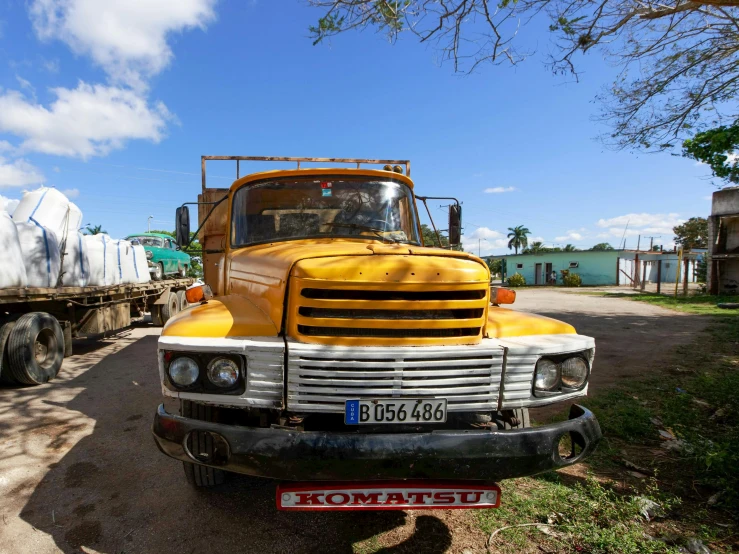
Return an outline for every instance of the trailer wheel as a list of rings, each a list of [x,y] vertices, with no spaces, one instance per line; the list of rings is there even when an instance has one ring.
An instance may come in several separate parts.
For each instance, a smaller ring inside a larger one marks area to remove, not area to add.
[[[181,278],[185,278],[187,277],[187,273],[188,267],[189,266],[185,265],[183,267],[178,270],[179,277]]]
[[[178,297],[176,293],[170,291],[168,298],[166,303],[160,305],[162,323],[166,324],[169,319],[177,314],[180,310],[180,306]]]
[[[205,488],[223,484],[226,478],[226,472],[211,467],[184,461],[183,466],[187,481],[194,487]],[[185,400],[181,400],[180,405],[181,416],[202,421],[217,422],[217,410],[211,406],[200,404]],[[204,434],[193,432],[188,439],[187,447],[190,452],[204,453],[209,457],[214,456],[213,440]]]
[[[8,366],[8,359],[6,346],[8,338],[15,324],[15,321],[10,321],[0,325],[0,382],[10,384],[17,384],[17,381],[13,377]]]
[[[160,281],[162,280],[164,276],[164,272],[163,265],[162,263],[158,263],[155,265],[155,269],[152,275],[152,280],[156,281]]]
[[[22,315],[17,321],[8,338],[8,366],[13,377],[20,383],[30,385],[40,385],[56,377],[61,367],[64,356],[64,338],[62,329],[57,320],[52,315],[42,312],[34,312]]]
[[[179,311],[184,311],[189,305],[186,298],[185,291],[186,290],[180,290],[176,292],[178,300],[179,307]]]

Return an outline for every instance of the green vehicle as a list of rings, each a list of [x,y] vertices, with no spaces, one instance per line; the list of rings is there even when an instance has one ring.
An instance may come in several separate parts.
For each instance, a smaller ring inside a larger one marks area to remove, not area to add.
[[[181,251],[180,247],[176,245],[175,240],[170,236],[165,234],[148,232],[129,236],[125,239],[135,244],[141,244],[145,250],[150,274],[155,281],[162,280],[165,275],[175,274],[181,277],[186,277],[188,269],[191,265],[191,260],[189,255]]]

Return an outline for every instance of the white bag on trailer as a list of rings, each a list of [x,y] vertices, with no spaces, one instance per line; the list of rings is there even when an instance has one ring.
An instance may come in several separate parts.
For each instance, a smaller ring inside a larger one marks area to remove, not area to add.
[[[133,251],[134,263],[136,274],[136,283],[146,283],[150,281],[150,274],[148,268],[148,264],[146,256],[146,252],[143,246],[139,244],[136,244],[132,246]]]
[[[119,282],[125,284],[132,284],[137,282],[136,270],[134,258],[133,247],[129,241],[123,240],[116,241],[117,251],[117,258],[119,274]]]
[[[85,235],[84,238],[85,245],[88,251],[88,255],[90,267],[89,282],[89,286],[108,286],[116,284],[119,280],[118,274],[117,253],[116,245],[107,234]]]
[[[27,281],[24,262],[17,230],[16,226],[10,216],[4,211],[0,211],[0,252],[2,256],[0,266],[0,288],[18,288],[27,286]]]
[[[67,229],[64,235],[58,237],[61,252],[63,249],[62,258],[62,271],[63,273],[61,286],[70,287],[83,287],[88,285],[90,269],[90,265],[87,252],[87,246],[83,235],[78,231],[74,231]]]
[[[52,230],[30,222],[18,222],[16,225],[27,278],[27,287],[56,287],[60,269],[60,251],[56,234]]]
[[[54,188],[41,187],[35,191],[26,192],[13,213],[13,219],[17,222],[34,222],[55,232],[60,242],[68,230],[75,232],[79,230],[82,219],[82,211],[62,193]]]

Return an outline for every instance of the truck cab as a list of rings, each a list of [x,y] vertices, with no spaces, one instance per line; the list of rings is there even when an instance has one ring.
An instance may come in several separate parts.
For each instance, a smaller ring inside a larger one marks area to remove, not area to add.
[[[527,409],[557,402],[566,403],[586,394],[595,351],[594,339],[578,334],[570,324],[504,307],[516,293],[490,286],[490,272],[483,260],[464,251],[424,246],[409,161],[403,165],[383,160],[319,160],[357,165],[349,168],[305,168],[306,158],[227,158],[237,160],[297,161],[299,168],[260,172],[237,178],[228,190],[206,188],[204,159],[198,235],[202,245],[206,286],[188,291],[195,305],[169,320],[158,342],[158,359],[163,395],[180,401],[180,413],[169,413],[161,404],[154,417],[153,435],[162,452],[183,462],[188,480],[197,487],[221,484],[229,471],[283,481],[276,500],[283,509],[339,509],[344,498],[355,509],[373,509],[365,498],[381,502],[394,491],[412,486],[430,489],[420,503],[389,502],[393,506],[445,507],[472,498],[469,507],[489,507],[493,481],[559,468],[579,461],[594,449],[601,435],[595,416],[583,407],[572,405],[567,421],[531,428]],[[190,235],[189,211],[185,205],[177,213],[178,238],[184,243]],[[473,487],[479,483],[481,494],[444,496],[444,486]],[[354,490],[363,487],[359,503],[351,493],[326,494],[326,490]],[[382,490],[373,496],[364,489]]]

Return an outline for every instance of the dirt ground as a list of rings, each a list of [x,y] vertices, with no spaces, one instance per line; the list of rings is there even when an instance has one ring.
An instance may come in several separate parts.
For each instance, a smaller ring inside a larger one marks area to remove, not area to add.
[[[0,388],[0,553],[92,552],[119,553],[174,552],[188,554],[196,552],[353,552],[354,544],[382,534],[383,552],[483,552],[485,538],[466,511],[334,513],[313,514],[276,512],[272,482],[236,477],[228,488],[205,492],[195,491],[186,484],[180,463],[160,455],[151,437],[151,419],[157,405],[162,401],[155,359],[158,329],[144,325],[125,332],[115,340],[75,345],[75,355],[67,360],[57,381],[35,388]],[[596,337],[597,355],[590,390],[598,390],[626,378],[647,372],[677,344],[689,342],[705,323],[700,318],[622,299],[570,294],[549,289],[520,291],[515,308],[556,317],[574,324],[580,333]]]

